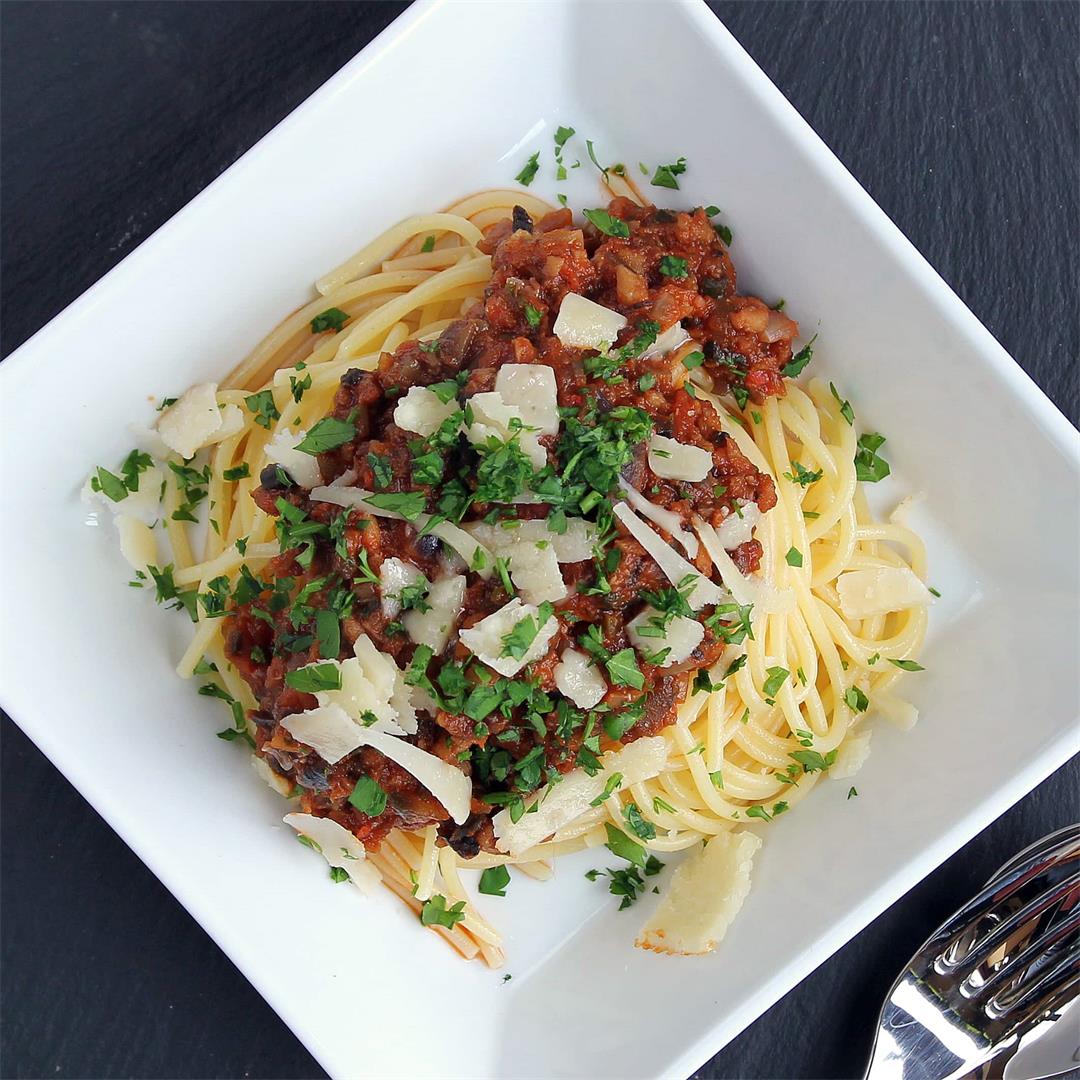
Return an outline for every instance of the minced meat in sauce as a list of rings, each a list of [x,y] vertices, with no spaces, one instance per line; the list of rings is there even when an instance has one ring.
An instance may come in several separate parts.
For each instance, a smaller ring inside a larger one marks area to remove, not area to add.
[[[510,680],[520,689],[480,723],[448,708],[421,714],[415,744],[464,770],[473,780],[472,816],[459,827],[414,776],[370,747],[362,747],[331,766],[285,731],[281,718],[317,706],[315,697],[285,685],[286,673],[323,658],[316,632],[317,611],[331,608],[340,618],[340,660],[362,633],[407,671],[417,649],[399,622],[384,615],[373,578],[390,555],[414,564],[432,581],[447,572],[443,544],[409,524],[313,500],[280,469],[267,470],[253,496],[261,509],[277,517],[283,552],[263,573],[264,593],[230,611],[225,625],[226,652],[256,695],[256,751],[300,788],[303,811],[332,817],[371,847],[395,827],[414,829],[438,823],[440,836],[464,857],[495,848],[490,814],[574,767],[596,768],[597,755],[607,746],[656,733],[671,723],[697,669],[713,664],[728,643],[744,635],[743,614],[702,611],[706,635],[687,661],[667,667],[641,662],[643,686],[612,685],[598,707],[585,713],[557,694],[553,669],[568,644],[602,657],[629,647],[626,625],[645,605],[644,594],[671,599],[676,591],[650,556],[609,514],[620,475],[658,506],[717,525],[746,501],[768,511],[776,502],[774,487],[724,432],[713,404],[696,396],[681,357],[643,357],[644,345],[679,321],[700,350],[700,367],[717,393],[731,392],[742,403],[780,394],[798,325],[757,298],[738,294],[732,259],[705,212],[668,211],[617,197],[607,209],[629,235],[607,236],[590,223],[576,228],[569,210],[554,211],[534,223],[522,209],[489,231],[482,246],[492,255],[492,277],[482,300],[431,343],[405,342],[370,372],[351,370],[341,379],[331,415],[354,426],[356,438],[318,457],[325,482],[350,472],[355,486],[370,491],[422,493],[427,510],[459,520],[550,519],[561,510],[599,520],[607,536],[595,559],[561,566],[570,594],[554,606],[559,627],[545,655]],[[521,460],[477,466],[477,451],[461,438],[424,441],[394,425],[394,406],[409,388],[455,380],[461,400],[492,389],[498,368],[507,363],[548,365],[555,372],[562,423],[560,434],[539,437],[548,457],[552,502],[511,504],[492,498],[492,490],[521,483],[512,473]],[[608,354],[564,346],[551,330],[566,293],[575,292],[624,315],[629,322]],[[666,480],[653,474],[647,459],[648,438],[653,432],[710,450],[714,468],[700,484]],[[491,673],[453,637],[447,652],[418,674],[438,686],[490,678]],[[462,629],[499,609],[510,600],[500,577],[468,573]],[[386,810],[374,818],[355,808],[348,798],[363,775],[376,781],[387,794]],[[750,539],[731,554],[743,573],[758,569],[761,545]],[[707,576],[712,566],[702,549],[695,564]],[[462,700],[448,689],[441,704]]]

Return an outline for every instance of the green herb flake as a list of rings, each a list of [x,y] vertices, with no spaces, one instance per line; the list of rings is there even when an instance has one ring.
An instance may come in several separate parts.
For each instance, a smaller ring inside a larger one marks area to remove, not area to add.
[[[685,157],[679,157],[675,163],[658,166],[650,182],[653,186],[657,186],[675,190],[680,189],[676,177],[686,172],[687,165]]]
[[[789,550],[785,556],[785,560],[789,566],[796,567],[803,567],[803,557],[800,551],[793,546]]]
[[[675,279],[680,279],[688,276],[688,261],[684,258],[670,255],[666,255],[661,258],[658,267],[659,273],[664,276]]]
[[[501,897],[506,897],[506,888],[510,881],[510,873],[505,865],[497,865],[485,869],[479,878],[478,891],[483,894]]]
[[[300,443],[296,445],[295,449],[310,455],[324,453],[348,443],[356,437],[356,430],[353,423],[332,417],[325,417],[314,425]]]
[[[912,660],[888,658],[889,662],[901,670],[912,672],[926,670],[923,666]]]
[[[313,317],[310,324],[312,334],[320,333],[329,330],[339,332],[349,319],[349,314],[334,306]]]
[[[625,221],[612,215],[603,209],[586,209],[582,211],[584,217],[600,231],[606,235],[614,237],[628,238],[630,234],[629,228]]]
[[[313,694],[319,692],[341,689],[341,672],[337,664],[331,663],[315,663],[286,673],[285,678],[286,685],[299,691]]]
[[[529,186],[537,173],[539,168],[539,158],[540,152],[538,151],[529,157],[525,165],[514,179],[524,186]]]
[[[440,894],[436,894],[424,903],[420,913],[420,920],[423,926],[439,925],[447,929],[451,929],[464,918],[465,901],[458,901],[448,908],[446,898]]]

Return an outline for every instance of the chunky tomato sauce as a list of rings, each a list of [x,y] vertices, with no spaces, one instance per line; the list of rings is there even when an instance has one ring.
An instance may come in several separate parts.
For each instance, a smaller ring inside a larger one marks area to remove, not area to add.
[[[605,537],[590,560],[561,566],[570,595],[554,605],[558,628],[545,655],[502,685],[501,705],[480,722],[446,705],[493,676],[453,635],[447,651],[416,671],[416,647],[397,620],[384,616],[374,578],[390,555],[413,564],[433,582],[453,563],[441,541],[409,524],[313,500],[280,467],[264,469],[255,501],[279,520],[284,551],[262,574],[262,593],[231,611],[226,624],[227,651],[256,696],[257,753],[300,788],[303,811],[332,817],[371,846],[395,826],[411,829],[437,823],[441,837],[465,857],[493,847],[491,814],[575,767],[595,768],[596,755],[610,745],[655,733],[671,723],[698,669],[713,664],[728,643],[740,640],[741,613],[700,612],[706,634],[688,660],[670,666],[641,662],[641,688],[609,679],[607,694],[593,711],[575,709],[556,689],[553,670],[569,644],[602,659],[629,647],[626,625],[652,597],[675,591],[656,563],[610,514],[619,477],[687,522],[695,513],[716,526],[749,501],[766,511],[777,501],[772,481],[754,467],[722,430],[714,405],[696,396],[692,377],[743,403],[780,393],[798,325],[757,298],[738,294],[730,255],[704,211],[668,211],[618,198],[607,208],[609,233],[575,226],[569,210],[556,211],[535,222],[520,208],[486,235],[494,272],[482,301],[432,343],[406,342],[370,372],[351,370],[341,380],[331,415],[354,426],[355,438],[318,457],[326,483],[347,474],[358,489],[421,494],[426,511],[463,522],[584,516],[600,524]],[[286,673],[328,656],[316,632],[318,612],[330,609],[340,616],[340,659],[348,658],[360,633],[438,695],[434,712],[420,712],[415,744],[464,770],[473,780],[472,817],[457,827],[437,800],[406,771],[366,746],[331,766],[285,731],[281,718],[317,706],[315,697],[285,685]],[[547,365],[555,372],[563,424],[558,435],[544,435],[547,487],[533,475],[526,484],[553,493],[549,502],[509,502],[491,498],[492,487],[513,488],[519,460],[486,462],[463,438],[432,444],[394,424],[394,406],[410,387],[457,381],[460,401],[493,389],[499,367],[506,363]],[[628,323],[607,355],[563,345],[552,329],[563,299],[571,291],[625,315]],[[646,444],[653,433],[702,447],[712,456],[712,470],[702,483],[662,479],[649,468]],[[473,625],[510,600],[501,574],[484,579],[457,563],[468,582],[459,630]],[[348,801],[360,777],[370,777],[387,793],[386,809],[372,817]],[[679,322],[693,340],[675,353],[646,359],[646,343]],[[750,539],[731,553],[743,573],[757,570],[762,547]],[[703,547],[694,564],[707,577],[713,570]],[[431,477],[432,453],[441,463],[441,480]]]

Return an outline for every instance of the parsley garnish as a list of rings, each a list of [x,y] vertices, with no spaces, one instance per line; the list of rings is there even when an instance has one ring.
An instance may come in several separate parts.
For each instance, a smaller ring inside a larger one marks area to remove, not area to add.
[[[652,823],[645,819],[636,803],[630,802],[624,807],[623,816],[629,829],[641,840],[649,840],[656,838],[656,830]]]
[[[614,654],[604,663],[612,682],[616,685],[629,686],[640,691],[644,685],[644,676],[638,666],[633,648],[626,648]]]
[[[227,481],[236,481],[250,477],[250,468],[246,462],[241,465],[223,470],[223,478]]]
[[[658,166],[650,182],[654,186],[658,186],[678,191],[679,185],[676,177],[684,173],[687,167],[685,157],[679,157],[675,163]]]
[[[763,685],[763,692],[766,698],[774,698],[789,677],[789,671],[782,667],[774,666],[766,669],[768,677]]]
[[[327,330],[340,331],[349,318],[347,313],[336,307],[332,307],[312,318],[310,325],[312,334],[323,332]]]
[[[849,401],[841,398],[834,384],[831,381],[829,385],[831,394],[840,405],[840,412],[843,417],[850,426],[854,424],[854,413]]]
[[[316,455],[336,448],[353,440],[356,435],[355,426],[350,422],[337,419],[333,417],[325,417],[313,426],[302,441],[294,449],[310,455]]]
[[[852,686],[844,693],[844,701],[853,711],[857,713],[866,711],[869,705],[868,699],[863,691],[856,686]]]
[[[609,776],[601,793],[590,802],[590,806],[595,807],[599,806],[605,801],[621,786],[623,778],[623,774],[616,772]]]
[[[835,748],[824,755],[810,748],[791,752],[789,756],[801,765],[805,774],[816,771],[825,771],[834,764],[837,754]]]
[[[627,860],[633,864],[644,868],[646,861],[646,851],[644,847],[631,838],[624,832],[608,822],[605,826],[607,837],[606,846],[616,855]]]
[[[898,659],[888,658],[890,663],[903,670],[911,672],[926,670],[923,666],[912,660]]]
[[[823,470],[811,471],[805,468],[800,462],[797,461],[792,463],[793,472],[784,472],[784,477],[793,483],[806,487],[821,479],[823,475]]]
[[[436,237],[432,234],[426,237],[421,247],[421,252],[424,253],[434,252]]]
[[[501,897],[506,897],[506,888],[510,881],[510,875],[508,869],[503,864],[486,868],[479,878],[478,891],[483,894]]]
[[[816,340],[816,334],[803,348],[793,355],[792,359],[781,368],[781,375],[791,378],[797,377],[810,361],[813,355],[813,345]]]
[[[318,692],[336,690],[341,688],[341,671],[337,664],[331,663],[315,663],[286,673],[284,681],[286,685],[299,691],[313,694]]]
[[[426,496],[421,492],[405,492],[403,493],[376,493],[367,497],[366,501],[381,509],[393,511],[401,514],[406,520],[413,521],[426,509]]]
[[[340,867],[329,867],[329,875],[331,880],[336,883],[342,883],[349,880],[349,876],[347,871]]]
[[[538,170],[539,150],[529,157],[525,165],[515,178],[520,183],[525,186],[530,185]]]
[[[600,232],[613,237],[627,238],[630,234],[628,225],[622,219],[615,217],[605,210],[601,209],[586,209],[582,211],[584,217],[596,227]]]
[[[879,447],[886,441],[885,437],[878,433],[866,433],[858,438],[858,447],[854,460],[856,468],[857,480],[874,484],[890,474],[890,467],[887,461],[876,453]]]
[[[420,920],[423,926],[439,925],[447,929],[451,929],[464,918],[465,901],[459,901],[448,908],[446,898],[440,894],[436,894],[424,903],[420,913]]]
[[[394,478],[390,458],[370,451],[367,455],[367,461],[372,471],[376,486],[380,488],[388,488]]]
[[[372,817],[377,817],[382,814],[386,807],[388,797],[386,791],[375,781],[367,776],[360,776],[348,798],[349,803],[362,813]]]
[[[793,546],[789,550],[785,556],[785,560],[789,566],[796,567],[803,567],[803,557],[800,551]]]
[[[280,419],[280,413],[277,408],[271,390],[265,390],[245,396],[245,403],[250,412],[255,413],[255,422],[268,430],[274,421]]]
[[[659,273],[664,276],[677,279],[687,277],[688,275],[688,261],[684,258],[670,255],[666,255],[661,258],[658,267]]]

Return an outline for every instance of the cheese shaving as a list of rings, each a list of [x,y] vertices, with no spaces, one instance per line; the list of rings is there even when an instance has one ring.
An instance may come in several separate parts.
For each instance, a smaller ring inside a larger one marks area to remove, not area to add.
[[[723,937],[742,905],[750,889],[753,858],[761,843],[760,838],[748,832],[727,832],[714,835],[706,845],[676,868],[657,910],[643,927],[635,943],[638,947],[661,953],[684,955],[699,955],[712,951]]]

